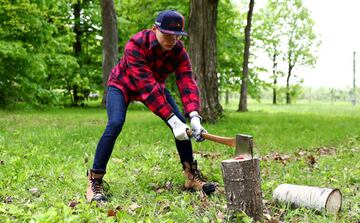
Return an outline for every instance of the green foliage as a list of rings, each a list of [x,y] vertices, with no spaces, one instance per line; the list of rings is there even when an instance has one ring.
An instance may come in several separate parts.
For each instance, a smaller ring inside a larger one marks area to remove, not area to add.
[[[310,16],[309,10],[303,6],[301,0],[289,0],[285,6],[281,9],[288,13],[287,18],[283,20],[284,31],[287,44],[287,53],[286,55],[287,61],[291,66],[300,65],[307,65],[311,66],[315,64],[317,58],[315,54],[318,46],[320,44],[314,31],[314,20]]]
[[[272,63],[271,74],[267,75],[273,79],[278,79],[283,77],[287,74],[293,79],[295,79],[296,68],[303,66],[312,66],[316,63],[317,57],[317,50],[320,43],[314,29],[314,23],[307,8],[303,6],[301,1],[295,0],[269,0],[264,8],[254,15],[254,34],[256,37],[257,51],[265,52]],[[302,82],[300,77],[300,80],[293,80],[291,82],[296,84],[293,86],[289,86],[285,93],[289,93],[293,101],[301,93],[293,91],[299,87],[296,86]]]
[[[2,105],[6,105],[18,101],[23,101],[35,105],[51,105],[59,102],[55,94],[50,89],[58,87],[51,80],[51,70],[57,67],[49,67],[50,63],[46,63],[48,58],[61,57],[59,54],[67,51],[67,47],[65,41],[69,43],[68,33],[64,29],[59,31],[53,22],[54,18],[49,13],[49,11],[45,10],[39,5],[24,0],[11,2],[7,1],[1,2],[2,6],[0,10],[0,22],[1,26],[0,33],[0,53],[1,57],[0,70],[0,87],[1,85],[0,100]],[[62,71],[57,70],[57,76]],[[63,62],[58,60],[57,65]]]
[[[81,2],[82,12],[81,10],[80,25],[81,39],[80,39],[82,47],[81,51],[79,55],[75,55],[78,63],[80,66],[72,76],[73,79],[70,81],[70,85],[66,88],[72,88],[73,92],[73,96],[81,98],[80,101],[73,100],[74,103],[78,103],[83,104],[85,99],[90,91],[93,91],[102,88],[102,44],[101,15],[100,2],[96,1],[91,1],[87,0]],[[74,94],[75,89],[79,89],[79,95]]]
[[[15,102],[23,102],[37,106],[44,105],[64,105],[68,104],[83,105],[88,94],[93,91],[99,91],[102,87],[102,48],[101,11],[99,2],[86,0],[81,1],[67,0],[54,1],[34,0],[18,0],[12,1],[0,0],[0,64],[0,99],[1,105],[5,106]],[[293,33],[292,42],[286,40],[287,46],[292,46],[293,58],[297,65],[310,64],[314,62],[311,56],[313,52],[312,48],[306,48],[306,42],[299,44],[295,39],[303,39],[307,36],[315,37],[307,27],[314,25],[306,10],[296,10],[290,13],[286,11],[285,5],[298,2],[289,0],[283,1],[269,1],[270,6],[254,15],[254,24],[251,49],[248,92],[252,97],[260,99],[261,91],[270,85],[260,79],[259,74],[265,70],[264,65],[254,63],[256,58],[255,49],[264,48],[269,57],[276,52],[279,61],[285,59],[285,48],[281,44],[288,33]],[[219,1],[217,27],[217,62],[220,91],[230,90],[239,91],[242,71],[244,32],[248,2],[242,1],[243,8],[236,7],[231,0]],[[189,20],[189,0],[174,1],[166,0],[157,1],[145,0],[125,0],[115,2],[118,22],[119,44],[119,57],[123,52],[123,47],[131,36],[143,29],[151,28],[159,11],[166,9],[176,9],[186,16],[186,27]],[[81,7],[80,17],[75,21],[74,8],[77,3]],[[79,53],[74,51],[74,44],[77,39],[81,45]],[[168,81],[168,88],[174,88],[174,78]],[[295,24],[300,30],[284,31],[283,29],[293,28]],[[188,45],[188,39],[183,37],[184,44]],[[73,29],[78,24],[78,30]],[[278,74],[285,73],[279,70]],[[288,17],[294,19],[287,21]]]
[[[10,100],[16,96],[16,92],[15,89],[9,90],[9,88],[13,88],[14,83],[19,79],[22,72],[21,67],[28,67],[27,55],[26,50],[22,47],[22,43],[9,43],[1,40],[0,45],[0,62],[1,60],[0,69],[0,100],[2,105],[7,104]]]
[[[245,13],[240,13],[238,9],[234,7],[233,3],[229,0],[224,1],[220,1],[218,9],[217,32],[217,70],[219,74],[219,85],[222,90],[228,89],[232,90],[236,90],[240,89],[240,85],[242,68],[244,41],[243,33],[241,31],[244,26],[244,19],[246,15]]]
[[[247,8],[238,8],[231,0],[219,1],[217,28],[217,67],[220,89],[222,91],[228,90],[233,91],[240,91],[243,63],[244,39],[244,28],[246,24]],[[251,53],[250,58],[250,61],[248,87],[248,94],[254,98],[260,99],[260,94],[263,88],[267,88],[267,84],[259,78],[258,74],[264,70],[264,68],[254,63],[255,55]],[[256,48],[255,44],[258,37],[252,33],[253,42],[251,47],[255,49]],[[248,2],[243,1],[242,5],[247,7]]]
[[[296,99],[303,93],[303,89],[301,85],[299,84],[294,84],[296,85],[291,85],[290,88],[289,92],[291,97],[294,103],[295,101],[296,103]]]
[[[21,101],[35,105],[48,104],[66,104],[70,103],[82,105],[89,92],[102,88],[102,39],[100,2],[94,1],[73,1],[69,0],[53,1],[31,1],[27,0],[15,1],[10,1],[1,0],[0,19],[0,50],[1,60],[0,67],[1,75],[0,84],[1,88],[0,100],[4,106],[17,101]],[[142,29],[151,28],[156,15],[160,10],[173,8],[180,11],[187,16],[188,1],[182,1],[174,3],[170,1],[157,1],[155,5],[152,1],[124,1],[115,5],[120,7],[118,11],[120,50],[122,54],[122,48],[130,37]],[[79,33],[74,33],[73,29],[74,23],[73,8],[76,3],[80,3],[81,13],[79,21]],[[74,54],[73,45],[75,40],[77,34],[81,44],[81,51]],[[54,94],[54,90],[63,91],[64,95]]]
[[[6,105],[12,102],[21,101],[36,105],[46,105],[67,103],[68,99],[72,99],[75,89],[79,89],[79,96],[83,101],[92,89],[98,89],[102,82],[101,73],[101,41],[95,37],[100,36],[100,20],[99,5],[91,2],[84,1],[84,5],[82,27],[82,40],[83,52],[75,58],[73,54],[73,44],[75,35],[72,30],[71,9],[72,1],[39,1],[33,2],[24,0],[11,2],[4,1],[0,13],[0,46],[1,62],[0,66],[1,74],[1,95],[0,100],[2,105]],[[66,90],[65,101],[59,100],[65,96],[54,93],[54,89]]]

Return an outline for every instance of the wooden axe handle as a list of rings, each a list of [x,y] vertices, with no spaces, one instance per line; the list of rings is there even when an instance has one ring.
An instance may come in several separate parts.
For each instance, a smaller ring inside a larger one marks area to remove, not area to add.
[[[211,134],[207,133],[202,133],[202,137],[207,140],[222,144],[235,148],[236,144],[236,139],[234,138],[228,137],[224,137]],[[187,130],[187,133],[190,138],[192,135],[192,130]]]

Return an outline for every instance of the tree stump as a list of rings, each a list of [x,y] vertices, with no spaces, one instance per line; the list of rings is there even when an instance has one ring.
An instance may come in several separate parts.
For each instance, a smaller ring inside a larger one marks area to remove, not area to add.
[[[259,162],[259,158],[255,158],[251,159],[244,159],[240,160],[232,159],[222,161],[222,172],[227,200],[227,207],[230,212],[234,213],[244,211],[248,216],[252,217],[256,221],[261,221],[263,214],[263,207],[261,185]]]

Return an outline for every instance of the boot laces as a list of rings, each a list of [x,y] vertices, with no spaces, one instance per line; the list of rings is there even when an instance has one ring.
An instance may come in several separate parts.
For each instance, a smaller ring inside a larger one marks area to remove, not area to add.
[[[203,175],[201,171],[197,169],[191,169],[190,172],[193,176],[195,180],[196,180],[200,182],[205,182],[204,176]]]
[[[99,194],[97,193],[103,194],[104,191],[108,191],[110,187],[108,183],[104,180],[100,178],[100,179],[93,178],[92,181],[92,189],[95,194]],[[105,185],[107,186],[104,186]]]

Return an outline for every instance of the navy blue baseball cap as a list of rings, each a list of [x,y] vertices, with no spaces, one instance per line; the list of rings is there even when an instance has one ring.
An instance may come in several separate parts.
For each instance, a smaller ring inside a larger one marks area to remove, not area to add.
[[[187,36],[188,34],[184,31],[185,21],[184,17],[178,12],[174,10],[165,10],[160,12],[155,20],[155,24],[156,26],[161,32],[169,34],[178,35],[183,35]]]

